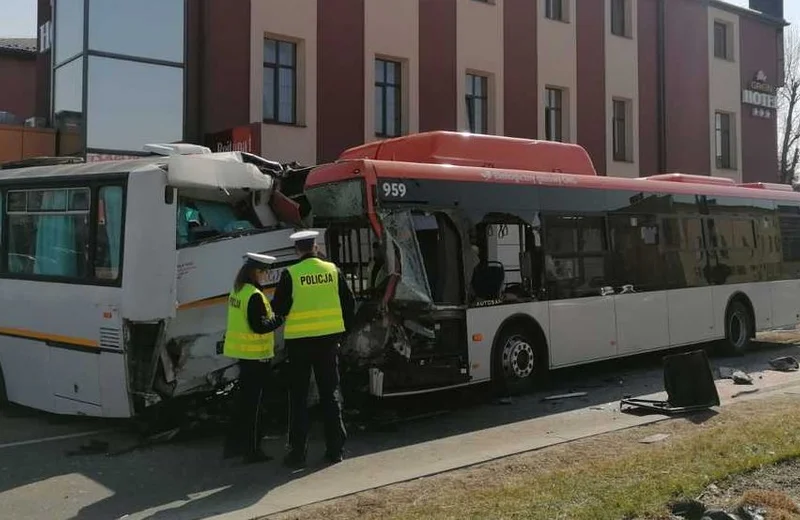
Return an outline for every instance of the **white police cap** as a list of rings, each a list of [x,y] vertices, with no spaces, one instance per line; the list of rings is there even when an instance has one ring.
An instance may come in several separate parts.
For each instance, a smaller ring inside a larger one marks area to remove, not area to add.
[[[303,230],[290,235],[289,239],[294,242],[312,240],[316,238],[319,234],[319,232],[314,230]]]
[[[246,257],[248,261],[260,264],[268,265],[274,263],[277,259],[274,257],[267,255],[255,253],[247,253]]]

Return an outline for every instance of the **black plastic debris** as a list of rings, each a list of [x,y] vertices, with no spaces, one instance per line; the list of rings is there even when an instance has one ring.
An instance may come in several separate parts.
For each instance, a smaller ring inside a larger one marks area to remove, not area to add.
[[[663,357],[664,371],[664,384],[667,395],[667,401],[661,401],[633,398],[627,397],[621,400],[620,407],[621,411],[625,411],[627,406],[667,414],[678,414],[705,410],[719,405],[720,401],[710,364],[704,349],[691,352]]]
[[[684,500],[674,503],[670,508],[672,514],[677,518],[684,520],[765,520],[765,510],[752,506],[741,506],[733,512],[728,512],[718,509],[710,509],[704,504],[696,500]]]
[[[800,364],[797,359],[791,356],[784,356],[786,357],[781,357],[770,360],[769,363],[775,370],[786,372],[796,371],[800,370]]]
[[[91,455],[104,454],[108,453],[111,445],[107,442],[94,439],[82,445],[78,449],[66,451],[66,455],[72,457],[70,456]]]

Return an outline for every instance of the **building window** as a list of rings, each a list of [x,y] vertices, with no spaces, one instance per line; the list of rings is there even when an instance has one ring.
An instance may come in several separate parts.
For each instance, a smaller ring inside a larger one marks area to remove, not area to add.
[[[469,129],[470,133],[488,133],[488,77],[471,74],[467,74],[466,79],[466,105]]]
[[[720,169],[734,169],[733,152],[733,126],[732,115],[728,113],[718,112],[715,115],[715,137],[716,159],[716,167]]]
[[[611,14],[610,18],[612,34],[622,37],[629,37],[630,35],[628,28],[628,0],[611,0]]]
[[[270,39],[264,39],[264,57],[263,122],[290,124],[296,124],[297,109],[296,100],[297,66],[297,43]]]
[[[563,141],[563,89],[547,87],[545,94],[545,139],[551,141]]]
[[[733,46],[731,40],[731,29],[730,25],[724,22],[716,21],[714,23],[714,54],[716,58],[728,60],[733,60]]]
[[[631,160],[630,125],[629,109],[630,105],[629,101],[613,99],[612,118],[613,159],[613,161],[628,162]]]
[[[567,20],[565,11],[564,0],[545,0],[545,17],[552,20],[566,22]]]
[[[375,59],[375,135],[382,137],[396,137],[402,133],[402,122],[401,115],[402,111],[401,94],[401,63],[382,59]]]

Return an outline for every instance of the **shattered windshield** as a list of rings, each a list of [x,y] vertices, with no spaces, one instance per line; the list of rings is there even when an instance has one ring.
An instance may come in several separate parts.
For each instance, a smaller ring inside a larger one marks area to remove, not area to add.
[[[391,241],[400,257],[402,275],[397,286],[394,299],[400,301],[409,301],[431,303],[432,299],[421,253],[415,230],[413,219],[410,211],[380,211],[379,216],[384,228],[387,239]]]
[[[358,217],[365,213],[362,182],[358,180],[340,182],[323,185],[306,190],[306,196],[312,208],[313,213],[316,217],[326,219]]]

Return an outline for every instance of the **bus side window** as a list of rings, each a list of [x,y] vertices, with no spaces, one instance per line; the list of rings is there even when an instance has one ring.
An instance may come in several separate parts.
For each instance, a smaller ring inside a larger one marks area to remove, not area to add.
[[[117,280],[120,275],[122,230],[123,207],[123,188],[119,186],[107,186],[100,188],[98,195],[97,228],[94,271],[96,278],[103,280]]]

